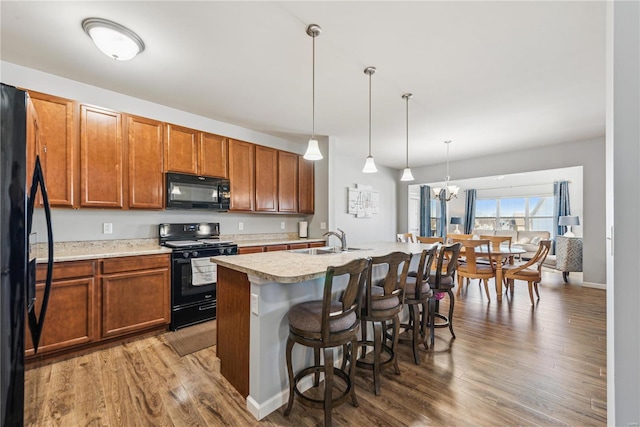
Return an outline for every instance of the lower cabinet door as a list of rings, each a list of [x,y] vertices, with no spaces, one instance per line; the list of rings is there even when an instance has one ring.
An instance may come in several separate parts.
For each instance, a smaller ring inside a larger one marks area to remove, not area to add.
[[[106,338],[123,335],[140,330],[170,323],[170,275],[168,267],[162,269],[148,270],[107,275],[102,276],[102,338]]]
[[[44,323],[38,354],[50,352],[91,342],[96,339],[95,322],[95,305],[94,279],[92,277],[53,282],[49,299],[49,303]],[[39,314],[44,293],[45,283],[37,283],[36,288],[36,313]],[[26,328],[25,355],[30,356],[34,355],[33,346],[29,330]]]

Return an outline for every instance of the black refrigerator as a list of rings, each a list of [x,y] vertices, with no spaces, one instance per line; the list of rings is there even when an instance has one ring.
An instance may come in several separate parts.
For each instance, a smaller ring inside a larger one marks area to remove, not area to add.
[[[27,164],[27,121],[35,118],[27,116],[28,93],[2,83],[1,87],[0,194],[0,267],[1,277],[0,300],[0,375],[1,395],[0,420],[3,426],[22,426],[24,419],[24,400],[34,396],[25,396],[24,385],[24,373],[25,331],[30,334],[36,353],[38,347],[46,313],[51,285],[53,261],[53,238],[51,226],[51,215],[40,160],[36,155],[35,164]],[[35,271],[36,267],[36,255],[33,247],[37,240],[31,233],[34,203],[39,188],[47,224],[48,262],[46,282],[39,313],[36,313]],[[27,184],[27,170],[33,171],[33,179]]]

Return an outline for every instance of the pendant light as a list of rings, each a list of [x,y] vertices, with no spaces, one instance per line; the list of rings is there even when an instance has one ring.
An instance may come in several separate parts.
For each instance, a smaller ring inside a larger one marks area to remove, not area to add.
[[[323,157],[319,149],[318,142],[315,137],[315,39],[321,32],[321,27],[316,24],[309,24],[306,29],[306,33],[313,39],[312,48],[312,134],[310,140],[309,140],[307,149],[303,157],[307,160],[317,161],[322,159]]]
[[[437,187],[433,189],[435,199],[440,200],[440,194],[443,189],[444,191],[444,200],[447,202],[453,198],[457,198],[457,194],[459,190],[459,186],[452,185],[450,184],[449,167],[449,146],[452,141],[448,140],[443,142],[447,145],[447,154],[446,169],[445,184],[443,188],[439,188]]]
[[[406,166],[401,177],[401,181],[413,181],[414,179],[408,162],[409,156],[409,100],[413,95],[410,93],[406,93],[401,96],[406,102]]]
[[[371,154],[371,92],[371,77],[376,71],[376,67],[367,67],[363,72],[369,76],[369,153],[366,159],[364,167],[362,171],[364,173],[373,173],[378,172],[372,155]]]

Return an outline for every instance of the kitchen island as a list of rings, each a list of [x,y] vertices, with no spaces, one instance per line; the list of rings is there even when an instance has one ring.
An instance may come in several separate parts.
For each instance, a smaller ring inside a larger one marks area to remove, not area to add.
[[[232,256],[212,257],[211,261],[218,265],[217,300],[217,354],[220,359],[220,372],[247,400],[247,409],[259,420],[285,404],[288,398],[288,382],[285,358],[286,341],[289,333],[287,315],[290,307],[300,302],[322,299],[325,272],[328,266],[338,266],[358,258],[384,255],[396,251],[419,254],[433,245],[414,243],[377,242],[363,244],[359,250],[334,254],[314,255],[292,251],[274,252]],[[294,371],[310,364],[313,356],[312,350],[295,345],[293,352]],[[419,256],[414,256],[411,263],[413,270],[418,266]],[[309,377],[308,382],[300,386],[302,390],[312,385]]]

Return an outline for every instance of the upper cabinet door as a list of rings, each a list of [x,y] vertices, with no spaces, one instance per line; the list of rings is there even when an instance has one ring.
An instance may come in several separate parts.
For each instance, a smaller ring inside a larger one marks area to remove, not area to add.
[[[278,153],[278,204],[280,212],[294,213],[298,212],[298,155],[291,153],[280,151]]]
[[[195,130],[174,125],[167,124],[167,129],[164,153],[165,164],[167,172],[173,172],[189,174],[198,174],[198,152],[199,140],[198,136],[199,132]]]
[[[81,110],[80,138],[81,164],[81,198],[80,205],[84,207],[123,207],[123,160],[122,117],[120,113],[94,107],[82,105]]]
[[[301,156],[299,156],[299,168],[298,172],[299,182],[298,186],[299,212],[302,213],[314,213],[314,162],[306,160]]]
[[[277,212],[278,208],[277,190],[278,168],[278,151],[274,149],[262,146],[255,146],[255,174],[256,178],[255,191],[255,211]]]
[[[228,143],[227,138],[221,136],[202,132],[200,136],[199,165],[199,175],[205,176],[229,178],[228,165]]]
[[[255,187],[255,171],[254,167],[255,145],[247,142],[229,139],[229,174],[231,193],[231,197],[230,210],[254,211]]]
[[[163,130],[164,126],[162,122],[144,118],[128,116],[128,144],[129,184],[129,207],[144,209],[162,209],[163,205]]]
[[[37,116],[37,140],[29,137],[29,144],[36,143],[34,147],[28,147],[28,152],[34,159],[29,158],[30,169],[37,153],[40,157],[44,174],[50,205],[60,207],[71,207],[78,206],[74,196],[77,186],[77,157],[78,135],[78,119],[77,104],[70,100],[40,93],[29,91],[31,102]],[[29,174],[33,171],[29,170]]]

